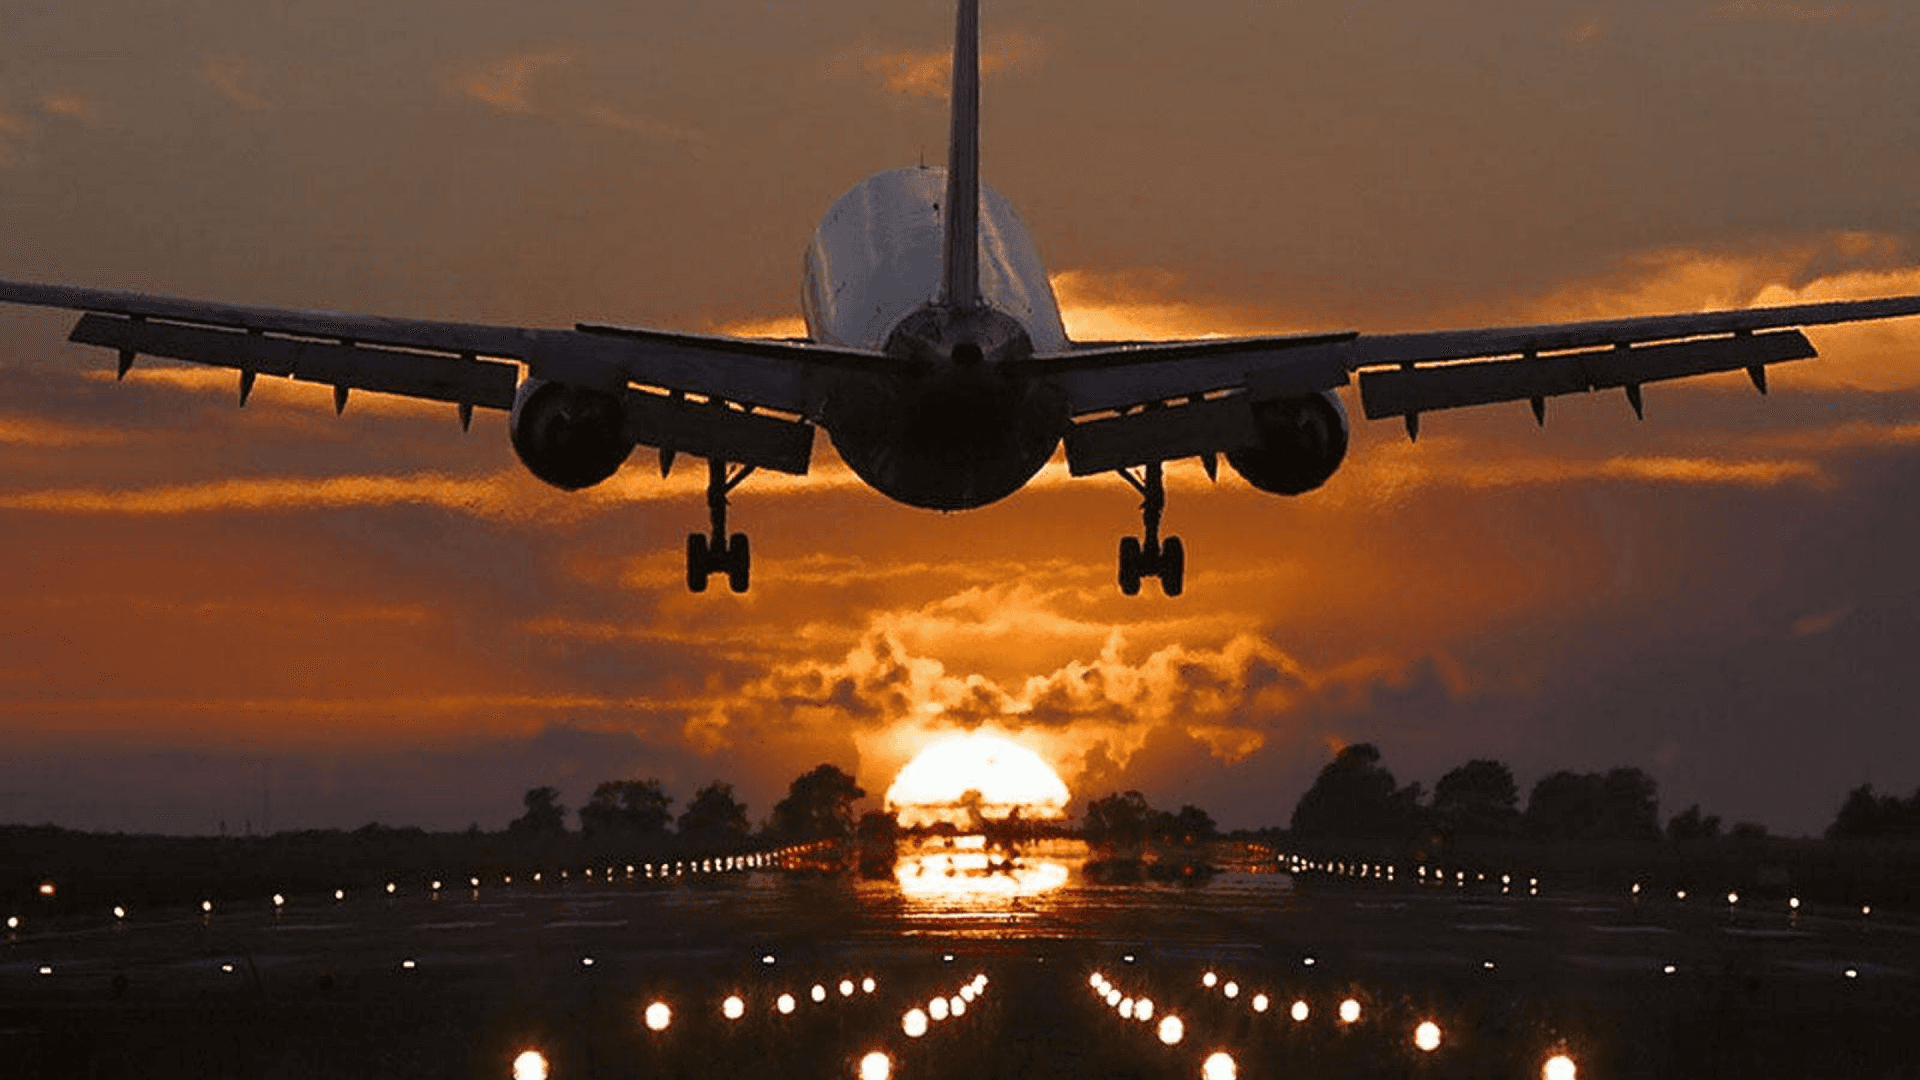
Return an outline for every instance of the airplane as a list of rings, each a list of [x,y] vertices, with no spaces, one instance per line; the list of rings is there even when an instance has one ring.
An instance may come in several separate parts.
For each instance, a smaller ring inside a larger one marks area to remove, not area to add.
[[[1345,461],[1350,421],[1339,391],[1356,380],[1367,419],[1401,418],[1411,439],[1427,411],[1525,400],[1543,426],[1548,397],[1620,388],[1638,416],[1646,383],[1744,369],[1764,395],[1769,365],[1816,356],[1801,327],[1920,314],[1920,296],[1546,325],[1370,335],[1355,331],[1159,342],[1071,342],[1037,250],[1010,202],[980,180],[979,0],[958,0],[947,168],[905,167],[867,177],[833,204],[810,238],[801,290],[806,338],[745,338],[583,322],[566,331],[289,310],[55,285],[0,281],[0,301],[84,311],[69,340],[116,350],[121,378],[142,354],[237,369],[241,406],[262,374],[332,385],[337,413],[355,389],[454,403],[464,429],[476,407],[508,411],[511,446],[534,477],[570,492],[610,479],[641,445],[657,450],[663,477],[680,455],[706,460],[709,531],[687,536],[686,586],[699,593],[720,573],[735,593],[750,588],[751,552],[746,534],[728,531],[729,497],[758,469],[805,475],[818,426],[858,478],[890,500],[948,512],[987,506],[1022,488],[1062,447],[1072,477],[1117,473],[1141,495],[1142,533],[1119,541],[1118,587],[1132,597],[1150,577],[1168,597],[1183,593],[1186,558],[1181,538],[1163,533],[1165,462],[1197,458],[1216,480],[1220,458],[1257,490],[1294,497],[1321,487]]]

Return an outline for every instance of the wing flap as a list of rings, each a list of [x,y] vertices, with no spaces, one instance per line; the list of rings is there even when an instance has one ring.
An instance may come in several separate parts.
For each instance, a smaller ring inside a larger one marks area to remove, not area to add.
[[[1633,347],[1618,347],[1519,360],[1468,362],[1429,367],[1365,371],[1359,377],[1364,414],[1370,419],[1415,415],[1423,412],[1550,397],[1753,368],[1816,356],[1816,351],[1802,332],[1790,330]]]
[[[1200,456],[1250,445],[1257,437],[1248,395],[1242,394],[1171,407],[1150,409],[1121,416],[1096,419],[1074,424],[1064,437],[1070,474],[1082,476],[1155,462]]]
[[[626,398],[626,432],[636,443],[702,458],[717,459],[795,475],[807,474],[813,441],[813,428],[805,423],[741,411],[719,403],[693,403],[682,398],[631,389]]]
[[[512,408],[519,377],[518,364],[464,357],[409,352],[328,341],[315,341],[257,332],[149,321],[143,318],[88,313],[81,318],[68,338],[75,343],[113,348],[125,356],[148,355],[233,368],[247,373],[290,377],[297,380],[503,410]]]

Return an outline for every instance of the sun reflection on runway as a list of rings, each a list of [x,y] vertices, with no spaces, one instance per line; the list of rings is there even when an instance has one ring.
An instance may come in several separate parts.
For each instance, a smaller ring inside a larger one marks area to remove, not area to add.
[[[1071,873],[1065,860],[1044,855],[986,849],[984,837],[956,837],[950,846],[937,840],[911,849],[903,848],[895,864],[895,879],[903,895],[911,900],[944,902],[983,907],[998,907],[1015,900],[1034,897],[1060,888],[1068,882]]]

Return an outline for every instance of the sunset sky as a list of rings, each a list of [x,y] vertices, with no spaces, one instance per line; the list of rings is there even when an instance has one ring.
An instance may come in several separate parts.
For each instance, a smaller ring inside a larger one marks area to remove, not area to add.
[[[115,386],[110,355],[64,343],[72,314],[0,306],[0,821],[185,833],[260,826],[269,787],[271,827],[505,825],[526,787],[551,782],[577,807],[600,779],[658,776],[681,801],[713,777],[735,781],[757,822],[794,776],[825,760],[852,770],[875,798],[921,745],[984,724],[1041,753],[1081,799],[1135,786],[1160,806],[1199,802],[1229,827],[1280,823],[1335,747],[1372,740],[1400,779],[1427,783],[1474,756],[1510,762],[1524,790],[1548,770],[1640,766],[1660,780],[1664,816],[1689,805],[1793,835],[1822,830],[1852,785],[1909,793],[1920,781],[1920,320],[1809,332],[1823,359],[1776,368],[1765,400],[1740,375],[1649,389],[1643,424],[1618,394],[1554,401],[1543,432],[1523,405],[1428,416],[1414,446],[1396,424],[1357,424],[1347,465],[1321,492],[1290,501],[1174,464],[1168,526],[1189,548],[1186,596],[1122,598],[1113,583],[1117,538],[1138,529],[1137,497],[1115,477],[1069,480],[1060,461],[1003,504],[956,516],[906,509],[861,486],[820,437],[810,478],[754,478],[734,501],[757,558],[750,595],[684,592],[684,534],[706,528],[697,462],[662,481],[648,452],[602,488],[567,496],[521,471],[496,412],[462,435],[452,409],[360,396],[336,419],[328,390],[264,379],[242,412],[231,373],[148,364]],[[1920,292],[1920,7],[1898,0],[1530,0],[1413,4],[986,0],[983,169],[1031,226],[1077,338],[1492,325]],[[870,172],[945,157],[949,0],[740,0],[719,6],[477,0],[105,0],[17,6],[0,17],[0,277],[332,310],[554,327],[585,320],[740,333],[796,331],[801,250],[827,205]]]

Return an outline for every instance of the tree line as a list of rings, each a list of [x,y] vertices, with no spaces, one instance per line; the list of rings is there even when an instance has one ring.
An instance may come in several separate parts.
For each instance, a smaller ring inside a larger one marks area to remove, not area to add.
[[[659,779],[613,780],[600,783],[578,813],[580,838],[591,842],[655,840],[673,836],[705,844],[720,845],[743,842],[755,834],[746,804],[736,797],[732,784],[717,779],[696,791],[677,818],[670,812],[674,801]],[[759,830],[761,835],[786,842],[845,839],[853,832],[852,805],[867,794],[850,774],[830,764],[822,764],[795,779]],[[568,808],[561,803],[558,788],[542,785],[527,790],[523,797],[524,813],[509,824],[508,834],[521,839],[548,840],[568,836]]]

